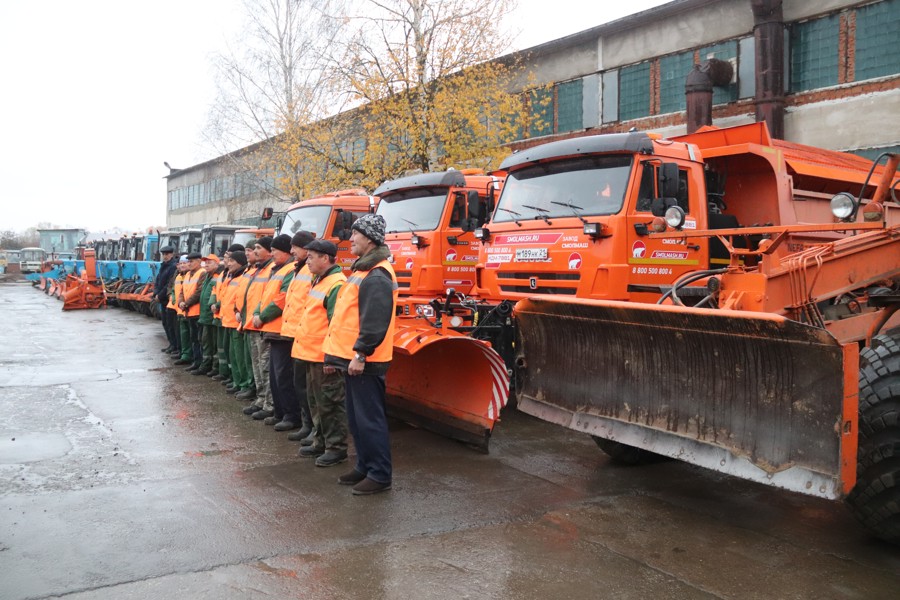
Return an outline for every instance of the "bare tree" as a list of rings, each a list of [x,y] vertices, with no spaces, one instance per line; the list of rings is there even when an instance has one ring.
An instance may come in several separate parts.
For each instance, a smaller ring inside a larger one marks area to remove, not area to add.
[[[209,136],[229,149],[250,147],[234,155],[237,166],[245,172],[254,170],[278,198],[294,200],[343,187],[373,187],[410,169],[435,170],[450,167],[492,167],[505,153],[503,143],[516,139],[527,124],[527,107],[519,94],[509,92],[522,67],[509,55],[499,59],[510,47],[511,37],[503,32],[504,17],[515,7],[515,0],[287,0],[247,0],[251,24],[240,56],[232,52],[217,59],[222,98],[212,116]]]
[[[327,114],[333,95],[326,90],[323,66],[323,50],[328,48],[337,31],[338,22],[325,16],[332,11],[332,0],[245,0],[247,26],[241,39],[232,42],[228,51],[213,58],[217,77],[218,99],[211,109],[206,133],[207,141],[221,154],[231,157],[235,171],[256,176],[257,187],[278,198],[289,201],[297,199],[292,192],[297,186],[291,182],[300,168],[284,153],[277,137],[283,132],[314,122]],[[253,152],[231,152],[254,145]]]
[[[361,177],[364,184],[374,185],[407,169],[435,170],[449,166],[488,166],[495,161],[503,143],[515,137],[525,115],[519,97],[509,93],[510,83],[521,67],[510,60],[496,61],[511,46],[512,36],[503,33],[504,18],[515,6],[515,0],[352,0],[346,4],[343,34],[335,41],[329,60],[333,88],[341,90],[348,102],[359,107],[359,118],[350,120],[343,129],[344,139],[322,144],[317,135],[304,138],[306,152],[331,157],[331,168],[341,165],[346,172]],[[365,145],[365,152],[347,156],[328,149]]]

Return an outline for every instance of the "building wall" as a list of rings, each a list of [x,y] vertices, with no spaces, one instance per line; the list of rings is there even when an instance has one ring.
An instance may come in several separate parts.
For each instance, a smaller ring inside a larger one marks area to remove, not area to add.
[[[262,208],[273,205],[273,198],[260,189],[262,184],[257,177],[241,172],[235,168],[236,163],[228,157],[221,157],[200,165],[172,172],[167,179],[167,228],[200,227],[213,224],[232,224],[257,225]]]
[[[689,11],[683,11],[671,16],[604,36],[600,41],[602,45],[602,63],[597,67],[602,70],[621,66],[695,47],[713,44],[718,41],[752,34],[753,20],[749,0],[725,0],[718,2],[713,2]]]

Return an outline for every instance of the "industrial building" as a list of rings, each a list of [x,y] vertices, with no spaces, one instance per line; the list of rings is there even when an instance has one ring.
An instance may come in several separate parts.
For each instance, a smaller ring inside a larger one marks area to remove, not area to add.
[[[900,23],[900,0],[857,2],[845,0],[676,0],[667,4],[521,51],[535,83],[547,86],[533,104],[548,124],[543,130],[523,131],[523,138],[509,144],[511,150],[563,138],[638,129],[673,135],[685,133],[689,110],[684,84],[695,65],[713,58],[732,64],[732,79],[713,88],[712,125],[725,126],[765,120],[775,137],[819,147],[852,152],[873,158],[883,151],[900,151],[900,53],[895,52]],[[173,169],[167,177],[167,225],[172,228],[219,223],[256,223],[263,206],[286,207],[265,181],[233,169],[237,158],[256,149],[252,146],[184,169]]]

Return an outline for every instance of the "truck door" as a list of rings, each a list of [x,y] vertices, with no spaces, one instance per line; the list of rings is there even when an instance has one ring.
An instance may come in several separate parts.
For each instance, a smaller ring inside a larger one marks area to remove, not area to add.
[[[478,261],[479,242],[474,238],[474,229],[483,225],[489,212],[488,207],[488,197],[480,196],[478,191],[453,189],[449,195],[447,213],[444,217],[445,225],[440,237],[442,263],[444,268],[443,281],[444,288],[452,287],[463,294],[469,294],[474,286],[475,280],[475,267]]]
[[[706,242],[694,238],[686,242],[676,239],[651,239],[649,234],[654,232],[652,225],[655,218],[651,211],[652,201],[660,196],[659,173],[659,160],[641,162],[637,194],[633,194],[628,211],[628,237],[626,247],[626,259],[629,266],[629,292],[649,291],[662,285],[666,289],[682,274],[704,268],[706,264]],[[696,230],[698,221],[697,217],[700,210],[700,191],[691,180],[689,170],[679,166],[677,191],[674,196],[675,202],[686,212],[684,230]]]

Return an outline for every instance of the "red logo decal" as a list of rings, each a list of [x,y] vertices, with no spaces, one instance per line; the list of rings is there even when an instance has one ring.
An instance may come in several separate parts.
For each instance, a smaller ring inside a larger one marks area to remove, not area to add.
[[[568,268],[571,270],[576,270],[580,268],[582,264],[582,258],[580,254],[574,251],[568,258]]]
[[[646,251],[646,247],[645,243],[640,240],[634,242],[632,249],[632,258],[644,258]]]
[[[455,249],[451,248],[447,250],[446,255],[446,261],[450,262],[454,262],[458,260],[458,255]]]
[[[414,262],[412,258],[408,258],[406,262],[406,269],[411,271],[414,265]]]

